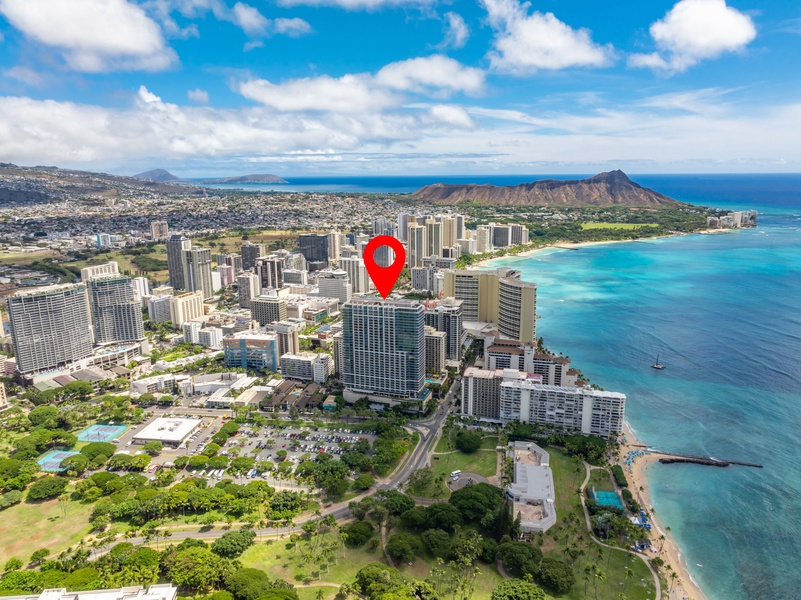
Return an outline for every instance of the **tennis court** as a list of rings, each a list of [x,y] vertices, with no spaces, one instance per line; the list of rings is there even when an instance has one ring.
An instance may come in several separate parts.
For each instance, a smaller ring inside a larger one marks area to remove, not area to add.
[[[128,428],[127,426],[98,424],[94,424],[89,427],[77,435],[78,441],[93,442],[110,442],[123,434]]]
[[[55,450],[48,453],[41,457],[37,461],[43,471],[48,472],[60,472],[64,470],[60,466],[61,462],[67,457],[78,454],[78,452],[70,451],[59,451]]]
[[[597,491],[593,490],[593,495],[595,500],[599,506],[608,506],[618,508],[623,510],[623,505],[617,493],[611,492]]]

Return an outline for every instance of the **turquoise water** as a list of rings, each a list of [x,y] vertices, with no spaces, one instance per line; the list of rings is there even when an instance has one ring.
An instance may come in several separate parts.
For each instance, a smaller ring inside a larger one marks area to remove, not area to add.
[[[643,441],[661,449],[764,464],[764,469],[733,467],[724,469],[690,465],[652,465],[647,472],[658,520],[669,527],[685,554],[695,579],[712,600],[801,598],[801,459],[801,231],[801,176],[639,177],[638,182],[680,199],[715,206],[760,210],[759,228],[725,234],[684,236],[639,242],[582,247],[579,251],[547,250],[525,258],[507,258],[493,263],[522,269],[525,279],[538,282],[538,329],[550,349],[563,352],[596,384],[628,394],[627,419]],[[659,371],[649,368],[658,352],[667,369]]]

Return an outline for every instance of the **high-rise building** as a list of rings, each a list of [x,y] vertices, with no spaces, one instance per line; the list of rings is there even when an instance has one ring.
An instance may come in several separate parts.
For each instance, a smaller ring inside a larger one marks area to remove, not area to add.
[[[234,276],[238,275],[243,271],[242,260],[242,255],[234,253],[228,253],[224,254],[218,254],[216,259],[218,267],[224,265],[232,267]]]
[[[454,217],[456,221],[456,236],[457,240],[466,238],[465,218],[464,215],[459,214],[455,214]]]
[[[433,327],[425,326],[425,345],[426,373],[433,374],[439,374],[445,372],[446,362],[446,333],[434,329]]]
[[[502,268],[491,271],[467,270],[445,271],[445,295],[464,301],[462,307],[464,321],[494,322],[503,337],[524,342],[534,342],[536,338],[536,284],[520,281],[520,272],[509,269]]]
[[[170,297],[170,319],[174,329],[180,329],[184,322],[202,317],[204,313],[203,304],[203,292],[199,291],[188,292],[175,296]]]
[[[92,336],[86,288],[84,284],[68,284],[44,287],[34,290],[17,292],[6,300],[11,329],[12,341],[19,371],[24,374],[34,374],[57,369],[92,355]]]
[[[298,285],[303,286],[308,285],[308,271],[295,269],[284,269],[282,273],[283,285]]]
[[[527,244],[529,240],[529,233],[528,228],[522,225],[516,224],[512,224],[510,227],[510,246],[522,245]]]
[[[451,247],[455,245],[458,238],[457,233],[457,223],[455,217],[448,215],[450,216],[444,216],[441,222],[442,226],[442,243],[443,247]]]
[[[199,343],[199,333],[202,327],[201,322],[191,321],[183,323],[181,328],[183,333],[184,342],[195,344]]]
[[[329,354],[321,353],[305,352],[301,353],[285,354],[280,357],[281,374],[285,379],[296,379],[304,381],[314,381],[320,384],[324,384],[327,379],[333,372],[333,359]]]
[[[340,254],[341,240],[341,234],[337,231],[333,230],[328,233],[328,251],[329,263],[336,264],[337,261]]]
[[[350,280],[353,294],[364,294],[369,292],[370,282],[369,275],[363,260],[355,256],[345,258],[340,256],[339,265],[340,268],[346,271]]]
[[[181,235],[173,234],[166,242],[168,269],[170,281],[170,285],[177,290],[187,290],[188,270],[186,250],[191,249],[191,240]]]
[[[511,227],[508,225],[495,225],[492,228],[492,243],[495,248],[503,248],[511,245]]]
[[[476,252],[480,254],[490,252],[493,250],[491,229],[487,226],[479,226],[476,230]]]
[[[241,246],[242,265],[242,269],[246,271],[255,267],[258,258],[267,254],[265,245],[260,243],[256,244],[250,242],[246,242]]]
[[[410,213],[401,212],[398,216],[397,230],[399,239],[403,242],[406,242],[408,239],[408,226],[410,222]]]
[[[187,268],[185,280],[186,291],[198,291],[202,292],[204,300],[211,299],[214,295],[215,289],[212,281],[211,258],[211,251],[208,249],[192,247],[184,252],[186,257],[185,262]]]
[[[442,223],[441,223],[435,219],[428,219],[425,226],[426,230],[426,242],[425,244],[426,252],[425,256],[442,256],[443,241],[442,228]]]
[[[301,270],[305,271],[308,270],[307,262],[305,258],[300,252],[294,252],[287,255],[284,260],[284,270],[291,269]]]
[[[278,344],[278,351],[279,357],[285,354],[297,354],[300,350],[300,343],[299,334],[302,327],[301,323],[292,321],[279,321],[271,324],[268,328],[276,333]]]
[[[251,300],[250,307],[252,319],[257,321],[261,326],[280,321],[285,321],[287,318],[287,299],[284,297],[263,295]]]
[[[129,277],[116,275],[103,275],[90,279],[87,283],[87,288],[95,343],[99,345],[123,342],[140,341],[145,338],[144,331],[141,300],[137,298]]]
[[[229,265],[223,264],[217,266],[216,271],[220,278],[220,283],[221,287],[227,287],[234,284],[235,278],[234,268]]]
[[[277,289],[282,287],[283,283],[283,279],[284,259],[276,256],[259,257],[256,262],[255,271],[259,278],[262,289],[273,288]]]
[[[136,277],[131,279],[131,285],[136,295],[140,302],[144,302],[144,298],[150,295],[150,285],[148,279],[145,277]]]
[[[238,288],[239,306],[242,308],[250,308],[252,300],[261,294],[261,287],[259,277],[253,273],[246,272],[239,276],[238,276],[236,280]]]
[[[451,297],[432,302],[427,302],[425,310],[425,324],[446,333],[446,359],[450,361],[461,361],[464,337],[462,307],[462,301]]]
[[[423,306],[418,303],[404,300],[384,301],[372,298],[354,298],[342,307],[343,323],[343,373],[346,389],[353,393],[417,400],[422,396],[425,380],[425,348]]]
[[[237,367],[245,369],[267,370],[277,372],[279,367],[278,345],[276,335],[272,333],[245,331],[223,337],[223,346],[224,358],[226,367]]]
[[[86,282],[90,280],[101,276],[110,275],[115,276],[119,275],[118,263],[114,261],[102,264],[86,267],[81,269],[81,281]]]
[[[298,242],[300,254],[301,252],[307,261],[314,262],[328,262],[329,258],[329,247],[328,236],[324,234],[309,233],[299,235]]]
[[[352,293],[351,283],[347,272],[340,269],[324,269],[318,273],[317,283],[320,296],[340,299],[340,303],[344,303],[350,300]]]
[[[427,242],[426,227],[414,223],[410,223],[407,232],[407,263],[409,268],[416,267],[422,267],[424,257],[428,256],[427,251]]]
[[[198,334],[198,344],[217,350],[221,349],[222,345],[223,333],[221,328],[215,327],[210,327],[199,330]]]
[[[150,223],[151,241],[162,241],[168,239],[169,235],[169,226],[167,221],[154,221]]]
[[[171,321],[171,303],[172,295],[153,295],[148,298],[147,305],[149,319],[155,323],[166,322]]]

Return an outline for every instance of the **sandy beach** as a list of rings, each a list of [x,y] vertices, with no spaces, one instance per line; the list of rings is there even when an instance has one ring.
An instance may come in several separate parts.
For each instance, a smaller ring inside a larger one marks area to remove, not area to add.
[[[654,537],[654,544],[658,550],[661,544],[659,537],[664,534],[666,539],[659,555],[679,576],[674,585],[670,600],[706,600],[706,597],[690,575],[686,561],[678,546],[652,509],[650,493],[647,481],[646,470],[649,464],[656,462],[659,458],[658,454],[645,455],[635,459],[631,473],[626,468],[622,457],[636,445],[645,445],[636,436],[627,423],[624,423],[624,432],[628,445],[621,446],[621,464],[629,481],[629,487],[635,495],[639,496],[641,504],[650,515],[652,524],[657,531]],[[667,577],[667,589],[671,588],[671,579]]]

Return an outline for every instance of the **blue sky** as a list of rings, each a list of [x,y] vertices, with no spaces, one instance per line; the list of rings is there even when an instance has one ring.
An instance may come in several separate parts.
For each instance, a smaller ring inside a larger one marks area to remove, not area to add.
[[[801,172],[801,4],[776,0],[583,1],[454,0],[244,0],[0,0],[0,160],[22,164],[45,164],[126,173],[162,166],[181,176],[275,173],[280,175],[582,173],[618,168],[634,173],[677,172]]]

